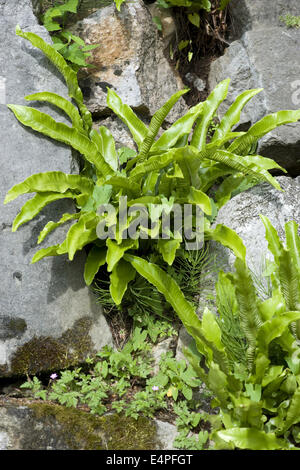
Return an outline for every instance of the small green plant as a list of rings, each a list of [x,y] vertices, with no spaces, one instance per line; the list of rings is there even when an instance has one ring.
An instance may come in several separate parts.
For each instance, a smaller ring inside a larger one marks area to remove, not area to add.
[[[299,28],[300,26],[300,16],[294,16],[290,14],[288,14],[284,16],[280,16],[279,18],[281,22],[285,23],[286,26],[290,28]]]
[[[172,353],[167,353],[162,356],[160,362],[160,369],[159,374],[149,381],[150,385],[157,385],[161,388],[167,389],[168,396],[172,397],[176,403],[180,391],[186,400],[192,400],[193,396],[193,388],[196,388],[200,386],[201,382],[195,378],[195,372],[192,367],[187,365],[185,360],[178,361],[172,357]]]
[[[41,19],[45,27],[52,35],[55,50],[59,52],[72,66],[76,71],[81,67],[91,67],[87,60],[91,55],[91,51],[100,46],[99,44],[88,45],[79,37],[73,34],[69,31],[65,29],[65,22],[68,14],[76,14],[78,8],[79,0],[66,0],[64,4],[57,3],[45,12]]]
[[[206,416],[202,413],[196,412],[192,410],[188,405],[186,401],[181,401],[174,404],[173,408],[175,413],[177,416],[176,422],[176,426],[178,431],[178,435],[175,439],[173,444],[175,448],[190,450],[202,450],[207,447],[207,443],[209,436],[208,431],[199,430],[196,434],[195,430],[199,425],[200,421],[206,421]]]
[[[44,385],[37,377],[29,378],[20,388],[30,390],[33,398],[56,402],[67,407],[86,406],[91,414],[101,415],[113,410],[117,413],[136,419],[142,416],[153,418],[159,412],[172,413],[178,416],[176,423],[180,434],[176,442],[176,447],[188,449],[199,449],[207,440],[207,432],[197,431],[197,435],[188,435],[199,425],[200,419],[206,419],[204,414],[197,413],[198,405],[192,398],[192,390],[199,389],[199,380],[195,378],[195,371],[183,361],[176,361],[170,352],[160,358],[158,374],[154,375],[153,370],[153,359],[151,355],[151,344],[150,331],[135,328],[129,340],[123,348],[115,350],[109,347],[105,347],[93,358],[88,358],[82,367],[71,370],[65,370],[58,373],[52,373],[48,384]]]
[[[261,216],[266,229],[266,237],[269,248],[274,258],[273,269],[269,270],[272,284],[272,297],[262,300],[257,293],[249,270],[244,260],[237,258],[235,264],[235,273],[220,273],[217,289],[217,304],[220,317],[218,320],[207,308],[204,312],[201,321],[197,316],[193,307],[184,297],[174,280],[157,267],[155,277],[143,260],[132,259],[136,266],[169,300],[188,331],[194,338],[198,352],[204,357],[206,369],[199,365],[199,356],[190,350],[184,351],[194,370],[214,396],[211,406],[220,408],[218,426],[215,420],[213,430],[210,437],[215,443],[215,449],[240,449],[261,450],[294,449],[299,440],[300,370],[300,350],[299,346],[300,330],[300,240],[298,234],[298,226],[293,220],[285,225],[286,248],[267,217]],[[231,317],[228,323],[228,311],[231,311]],[[224,297],[228,302],[224,310]]]

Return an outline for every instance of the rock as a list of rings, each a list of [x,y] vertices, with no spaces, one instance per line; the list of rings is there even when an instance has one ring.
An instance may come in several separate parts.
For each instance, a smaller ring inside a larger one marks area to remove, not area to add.
[[[161,33],[163,40],[163,48],[166,49],[170,46],[170,44],[176,33],[176,26],[174,18],[171,9],[167,8],[161,8],[155,3],[151,3],[153,4],[148,5],[148,8],[154,21],[158,18],[161,24]]]
[[[172,338],[168,338],[164,340],[153,346],[152,351],[151,350],[154,360],[153,374],[157,374],[159,371],[159,363],[162,355],[167,353],[170,349],[172,342]]]
[[[185,76],[186,81],[189,83],[200,92],[205,90],[206,86],[206,82],[202,79],[197,76],[196,74],[188,72]]]
[[[176,449],[173,445],[174,441],[178,434],[177,427],[167,422],[155,419],[155,421],[157,428],[157,436],[159,440],[161,443],[161,450],[174,450]]]
[[[106,104],[107,87],[114,89],[124,102],[146,115],[152,115],[174,93],[184,87],[181,81],[169,64],[163,53],[163,47],[157,31],[149,12],[141,0],[134,0],[123,4],[119,13],[114,4],[100,9],[83,20],[78,22],[70,29],[76,34],[82,37],[87,44],[101,44],[100,48],[94,49],[91,63],[95,67],[86,70],[85,76],[80,79],[88,108],[96,115],[111,113]],[[171,122],[180,117],[187,111],[187,107],[182,97],[170,113],[167,120]]]
[[[115,140],[116,148],[118,149],[122,147],[127,147],[136,150],[136,146],[130,133],[127,126],[116,116],[111,116],[107,118],[100,121],[93,121],[93,128],[98,130],[100,126],[104,126],[108,128],[112,134]]]
[[[300,29],[287,28],[279,18],[286,14],[299,15],[299,6],[297,1],[293,0],[287,3],[283,0],[269,0],[262,2],[258,0],[230,0],[230,11],[232,19],[232,36],[234,40],[223,56],[212,63],[209,75],[209,86],[211,90],[223,79],[231,77],[231,87],[227,98],[220,108],[221,115],[232,104],[237,95],[248,89],[255,88],[265,89],[247,104],[242,114],[239,127],[242,131],[266,115],[284,109],[298,109],[300,104],[299,94],[300,86],[300,60],[297,60],[300,41]],[[291,176],[297,176],[300,171],[300,152],[299,123],[295,123],[278,128],[267,135],[259,142],[258,153],[275,160],[289,171]]]
[[[299,4],[298,0],[289,0],[288,2],[285,0],[264,0],[263,2],[260,0],[231,0],[229,4],[229,9],[232,22],[233,23],[231,28],[233,37],[239,37],[246,31],[253,29],[264,28],[268,26],[278,26],[282,24],[279,18],[288,14],[295,15],[299,15]]]
[[[83,282],[84,253],[79,254],[71,264],[65,257],[47,258],[33,265],[29,264],[37,248],[36,242],[39,233],[48,220],[58,220],[63,213],[76,210],[68,201],[54,203],[44,210],[40,215],[13,234],[11,228],[14,218],[28,197],[24,196],[1,208],[0,224],[0,376],[18,373],[33,373],[50,368],[58,368],[78,360],[107,344],[112,344],[112,335],[92,293]],[[69,148],[44,137],[20,125],[5,103],[26,104],[23,97],[34,92],[51,91],[67,96],[66,87],[44,55],[27,41],[17,37],[15,33],[16,24],[49,40],[48,34],[43,27],[39,26],[33,13],[30,0],[0,0],[0,33],[1,43],[6,45],[0,51],[0,73],[6,80],[6,88],[1,95],[4,99],[0,104],[1,178],[0,193],[2,203],[9,188],[35,173],[52,170],[69,173],[78,170]],[[51,234],[45,246],[60,243],[66,229]],[[61,120],[62,116],[41,104],[42,110]]]
[[[186,361],[186,358],[184,354],[183,355],[183,350],[184,348],[188,348],[191,344],[193,340],[191,336],[187,333],[186,329],[182,326],[179,332],[178,342],[177,345],[176,351],[176,355],[175,357],[177,361],[184,360]]]
[[[262,29],[254,29],[245,33],[240,40],[234,41],[226,51],[224,55],[212,63],[209,75],[209,86],[211,90],[223,79],[230,77],[231,81],[230,91],[225,101],[220,108],[221,115],[232,104],[237,95],[248,89],[255,88],[263,88],[264,90],[253,98],[246,106],[241,118],[240,125],[241,130],[246,129],[260,119],[268,114],[285,109],[298,109],[300,104],[299,95],[300,83],[299,79],[300,73],[300,63],[298,51],[300,44],[300,31],[296,29],[288,29],[284,27],[270,27]],[[300,171],[300,122],[279,127],[265,136],[259,143],[258,153],[275,160],[289,171],[290,175],[297,176]]]
[[[265,228],[259,216],[261,214],[268,217],[278,232],[281,239],[285,239],[284,224],[291,220],[295,220],[299,225],[300,221],[300,178],[293,179],[285,176],[276,178],[284,191],[282,192],[265,183],[256,186],[234,197],[224,206],[220,210],[216,220],[214,224],[224,224],[235,231],[242,239],[246,247],[247,251],[246,259],[251,270],[258,275],[262,273],[265,256],[272,257],[267,247],[267,242],[265,238]],[[230,250],[219,244],[215,247],[228,269],[233,270],[233,266],[236,258]]]
[[[99,417],[78,409],[64,407],[57,405],[52,405],[42,402],[19,404],[16,399],[9,402],[0,403],[0,450],[156,450],[172,449],[172,441],[176,434],[176,427],[158,420],[151,420],[144,418],[135,419],[113,414],[106,415]]]

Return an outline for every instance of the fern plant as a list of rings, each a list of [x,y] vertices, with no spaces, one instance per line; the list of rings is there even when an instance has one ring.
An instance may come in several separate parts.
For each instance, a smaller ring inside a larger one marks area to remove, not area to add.
[[[18,105],[7,105],[21,123],[42,134],[71,146],[81,154],[85,161],[85,167],[81,175],[70,175],[54,171],[34,175],[10,189],[5,199],[6,204],[22,194],[37,193],[23,207],[13,223],[13,231],[32,219],[48,204],[58,199],[69,198],[75,201],[78,211],[74,214],[65,214],[57,221],[49,221],[38,237],[38,243],[42,242],[50,232],[65,223],[75,221],[61,244],[39,250],[34,256],[32,262],[36,262],[47,256],[67,255],[71,261],[77,252],[87,245],[93,245],[88,255],[84,275],[86,283],[90,285],[101,266],[105,266],[110,276],[110,292],[115,304],[120,304],[129,283],[135,278],[135,269],[125,258],[126,253],[136,253],[145,257],[155,253],[167,265],[172,266],[178,250],[184,247],[184,240],[170,229],[169,239],[121,239],[121,225],[117,221],[117,234],[115,239],[99,240],[96,229],[103,216],[96,211],[103,204],[110,203],[118,214],[120,197],[127,196],[127,207],[142,203],[148,208],[151,216],[156,219],[155,206],[160,211],[172,208],[173,204],[191,204],[201,209],[206,217],[203,229],[206,237],[222,243],[234,251],[237,257],[245,259],[245,248],[237,234],[221,224],[212,230],[209,222],[215,211],[245,179],[252,184],[261,181],[267,181],[280,190],[278,182],[267,171],[272,168],[282,168],[272,160],[256,155],[248,155],[249,150],[258,139],[277,126],[300,119],[300,111],[281,111],[265,117],[246,132],[232,132],[232,127],[238,122],[242,108],[259,90],[249,90],[240,95],[229,109],[215,131],[211,141],[207,143],[207,134],[210,123],[219,105],[225,99],[230,80],[222,81],[206,100],[191,109],[155,140],[161,126],[172,107],[187,90],[177,92],[155,113],[148,128],[128,105],[124,104],[113,90],[108,89],[107,102],[110,109],[128,126],[138,149],[135,153],[122,151],[119,158],[112,135],[105,127],[101,126],[98,131],[92,128],[92,117],[84,104],[76,73],[56,50],[33,33],[24,32],[17,26],[17,34],[44,52],[62,74],[65,79],[73,103],[54,93],[46,92],[27,96],[26,100],[47,101],[64,111],[72,123],[72,127],[56,121],[48,115],[34,108]],[[225,178],[216,195],[216,203],[205,194],[220,177]],[[116,225],[114,218],[109,226]],[[156,225],[161,232],[160,221]]]
[[[43,15],[41,19],[46,29],[52,33],[52,39],[54,44],[54,48],[68,61],[75,70],[77,70],[81,67],[91,67],[87,60],[91,55],[90,51],[101,46],[98,44],[88,45],[79,37],[73,34],[64,27],[67,15],[70,14],[76,14],[78,9],[79,0],[68,0],[61,4],[56,3],[53,7],[49,8]]]
[[[214,441],[216,449],[239,449],[262,450],[295,449],[294,445],[300,443],[300,417],[299,413],[300,399],[300,349],[299,345],[300,293],[300,238],[297,232],[299,227],[293,220],[285,225],[286,239],[286,248],[279,239],[277,232],[266,217],[261,216],[266,229],[266,237],[269,243],[269,247],[274,256],[274,268],[271,276],[273,288],[271,297],[265,300],[261,299],[257,293],[246,262],[237,258],[235,264],[235,273],[220,273],[216,290],[219,319],[206,308],[200,321],[192,305],[186,300],[175,281],[161,269],[138,257],[127,254],[126,259],[150,282],[162,293],[171,304],[188,331],[195,341],[196,351],[189,349],[184,352],[196,374],[214,395],[211,405],[219,408],[219,420],[214,416],[212,421],[213,429],[210,438]],[[205,359],[206,369],[199,365],[199,355]]]

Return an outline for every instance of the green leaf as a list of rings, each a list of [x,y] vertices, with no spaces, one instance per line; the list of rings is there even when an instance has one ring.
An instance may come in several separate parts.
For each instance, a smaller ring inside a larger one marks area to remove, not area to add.
[[[46,92],[38,93],[26,96],[25,99],[29,101],[45,101],[51,104],[56,106],[62,110],[68,115],[71,120],[74,127],[78,130],[84,133],[83,123],[77,108],[69,101],[61,96],[54,93]]]
[[[157,27],[158,30],[161,31],[162,31],[162,25],[161,18],[158,16],[154,16],[152,19],[154,23]]]
[[[173,308],[182,322],[189,334],[192,335],[195,340],[198,350],[202,353],[204,348],[209,348],[215,360],[220,366],[221,370],[227,371],[228,365],[225,357],[224,350],[219,351],[214,344],[207,340],[202,330],[200,321],[191,303],[187,301],[177,283],[173,280],[171,276],[166,273],[156,265],[136,256],[125,254],[124,259],[130,262],[139,274],[145,278],[156,287],[159,292],[163,294],[165,298]]]
[[[36,253],[35,254],[32,259],[31,264],[33,264],[46,257],[53,256],[57,256],[63,254],[67,252],[63,247],[63,245],[54,245],[56,246],[51,246],[40,250]]]
[[[248,90],[244,92],[237,97],[234,102],[230,107],[222,119],[215,132],[211,141],[211,143],[221,139],[229,133],[235,124],[239,123],[242,110],[249,100],[253,98],[256,94],[260,93],[263,89],[255,89],[251,90]]]
[[[66,246],[70,261],[73,260],[75,253],[80,250],[86,245],[94,241],[98,238],[96,232],[96,228],[99,218],[94,211],[82,214],[77,222],[69,229],[66,239]]]
[[[124,104],[119,96],[112,90],[108,88],[107,95],[107,104],[110,109],[126,124],[134,139],[139,149],[147,135],[148,131],[147,126],[142,122],[128,105]]]
[[[278,439],[274,433],[266,433],[262,431],[252,428],[240,428],[236,428],[228,429],[216,432],[212,437],[214,439],[216,438],[227,443],[232,443],[235,447],[239,449],[260,450],[274,450],[287,449],[292,447],[288,442],[282,439]],[[218,442],[218,448],[222,448]]]
[[[210,215],[212,214],[212,210],[211,201],[209,197],[203,192],[192,187],[191,186],[190,191],[190,192],[187,198],[189,203],[196,204],[198,205],[205,214]]]
[[[227,79],[219,83],[203,104],[203,112],[200,118],[198,118],[191,142],[191,145],[195,147],[200,150],[204,149],[206,145],[207,130],[213,118],[213,117],[222,101],[226,98],[230,81],[231,80]]]
[[[38,192],[36,193],[49,192],[64,193],[69,190],[73,190],[83,194],[91,194],[93,190],[93,185],[90,179],[77,175],[70,175],[57,171],[40,173],[28,177],[25,181],[14,186],[8,192],[5,199],[4,204],[12,201],[19,196],[27,193]]]
[[[93,281],[95,276],[99,270],[99,268],[106,263],[106,257],[107,247],[99,247],[94,245],[89,252],[85,265],[84,274],[84,280],[89,287]]]
[[[290,255],[295,266],[300,274],[300,239],[298,233],[298,224],[294,221],[290,221],[285,224],[286,241],[288,250],[290,251]]]
[[[205,309],[202,316],[202,329],[205,335],[208,340],[216,345],[219,349],[223,349],[223,345],[221,340],[222,334],[219,326],[216,320],[216,318],[214,314],[210,312],[206,307]]]
[[[20,212],[15,219],[12,228],[13,233],[23,224],[33,219],[45,206],[54,201],[65,198],[73,198],[75,197],[73,193],[69,191],[63,194],[46,192],[37,194],[31,199],[24,204]]]
[[[38,244],[40,244],[45,239],[47,235],[60,226],[67,222],[71,220],[78,219],[80,215],[79,213],[75,213],[73,214],[65,213],[58,222],[54,222],[52,221],[48,222],[44,228],[40,233],[39,237],[38,238]]]
[[[115,266],[123,257],[126,251],[127,251],[138,246],[138,240],[133,240],[129,239],[125,240],[122,240],[121,244],[118,244],[115,240],[107,239],[106,244],[108,249],[107,251],[107,255],[106,260],[108,265],[107,268],[107,272],[111,272]]]
[[[117,171],[118,167],[118,160],[117,153],[115,147],[115,142],[113,137],[109,130],[104,126],[100,126],[98,134],[95,130],[91,130],[90,136],[98,148],[98,150],[104,158],[106,162],[113,169],[111,170]]]
[[[190,22],[194,25],[199,28],[200,26],[200,17],[198,13],[195,12],[193,13],[188,14],[188,18]]]
[[[233,152],[240,155],[247,155],[250,149],[258,140],[271,131],[276,128],[282,125],[294,122],[297,122],[300,118],[300,110],[284,110],[276,113],[270,114],[266,116],[252,126],[246,133],[246,134],[238,138],[229,146],[228,151]]]
[[[294,394],[291,400],[290,405],[287,411],[286,419],[284,425],[284,429],[282,430],[286,431],[293,425],[299,423],[300,419],[299,413],[300,401],[300,389],[298,388]]]
[[[68,126],[66,124],[55,121],[52,117],[33,108],[17,105],[7,105],[14,113],[17,119],[24,125],[49,137],[69,145],[77,150],[105,176],[112,174],[112,170],[98,151],[96,145],[92,142],[84,135],[75,129]]]
[[[136,271],[131,264],[121,259],[114,267],[111,274],[110,279],[110,292],[113,299],[116,305],[120,305],[125,292],[126,292],[128,284],[131,281],[135,278]]]
[[[50,60],[63,76],[68,87],[69,96],[74,99],[80,109],[81,115],[84,121],[86,130],[89,131],[92,127],[92,116],[83,103],[83,97],[82,92],[78,84],[77,75],[75,71],[70,67],[68,65],[60,53],[55,50],[55,48],[48,44],[36,34],[29,32],[23,32],[19,26],[17,26],[16,31],[17,35],[31,42],[31,44],[41,50],[46,56]]]
[[[180,118],[166,130],[156,142],[152,145],[151,149],[151,153],[158,153],[163,150],[166,150],[175,146],[179,139],[180,139],[184,136],[189,134],[195,122],[201,113],[202,111],[202,103],[200,103],[193,107],[181,118]]]
[[[114,0],[116,5],[117,10],[120,11],[120,9],[121,5],[127,0]]]
[[[294,312],[289,312],[281,313],[280,316],[271,319],[263,323],[259,329],[257,335],[257,344],[258,350],[262,353],[266,355],[268,354],[268,346],[275,338],[279,338],[286,331],[288,326],[293,322],[300,319],[300,314],[299,310]]]
[[[218,224],[214,229],[210,229],[205,231],[205,238],[213,240],[222,243],[226,247],[232,250],[236,257],[242,259],[240,260],[245,260],[246,252],[246,248],[243,243],[241,238],[236,234],[236,232],[227,227],[222,224]]]
[[[279,258],[281,254],[283,249],[283,245],[280,239],[276,230],[273,226],[270,221],[267,217],[260,214],[260,217],[265,227],[266,231],[266,239],[268,242],[268,247],[271,252],[273,255],[276,262],[279,263]]]
[[[181,241],[179,240],[169,240],[159,239],[157,244],[158,250],[161,253],[164,260],[166,262],[171,266],[173,264],[176,254],[177,249],[180,247]]]
[[[172,95],[170,99],[157,111],[156,111],[151,120],[147,134],[142,144],[140,149],[140,153],[138,157],[140,163],[142,163],[147,157],[156,136],[165,119],[173,107],[177,102],[180,98],[190,90],[180,90]],[[129,164],[128,168],[132,167]]]

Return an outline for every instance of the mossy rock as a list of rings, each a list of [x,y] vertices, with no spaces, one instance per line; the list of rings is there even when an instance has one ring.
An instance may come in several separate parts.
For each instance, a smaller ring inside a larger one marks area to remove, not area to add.
[[[41,402],[37,402],[21,406],[11,403],[0,404],[0,419],[3,436],[1,449],[40,450],[50,449],[59,450],[144,450],[161,449],[162,445],[157,435],[157,426],[154,421],[141,417],[137,420],[122,415],[110,414],[99,417],[85,411]]]

